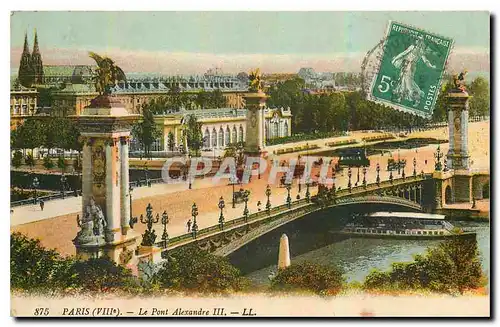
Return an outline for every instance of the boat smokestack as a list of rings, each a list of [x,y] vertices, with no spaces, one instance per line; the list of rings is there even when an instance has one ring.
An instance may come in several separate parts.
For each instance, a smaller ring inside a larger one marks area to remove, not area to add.
[[[280,239],[279,253],[278,264],[278,269],[283,269],[289,266],[290,266],[291,262],[290,258],[289,243],[288,238],[286,234],[283,234]]]

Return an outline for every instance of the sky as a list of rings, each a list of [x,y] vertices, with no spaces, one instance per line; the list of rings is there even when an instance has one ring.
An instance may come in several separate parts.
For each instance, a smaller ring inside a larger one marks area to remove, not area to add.
[[[300,67],[311,67],[318,71],[359,71],[363,57],[384,36],[389,19],[408,24],[454,39],[455,46],[450,58],[451,69],[467,68],[471,71],[489,72],[490,21],[488,12],[14,12],[11,16],[11,69],[17,69],[24,40],[24,33],[28,32],[29,46],[33,47],[33,35],[36,28],[44,64],[91,64],[92,60],[86,54],[91,51],[110,56],[127,72],[146,72],[164,74],[189,74],[202,73],[210,68],[217,67],[228,73],[235,73],[259,67],[265,72],[297,72]]]

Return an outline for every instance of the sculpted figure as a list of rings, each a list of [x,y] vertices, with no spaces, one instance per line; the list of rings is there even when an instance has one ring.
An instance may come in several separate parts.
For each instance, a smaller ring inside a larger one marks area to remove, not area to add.
[[[125,74],[121,68],[115,64],[113,60],[107,57],[103,57],[93,52],[89,52],[89,56],[96,61],[98,67],[96,71],[95,70],[96,75],[94,79],[96,90],[99,94],[104,95],[109,95],[111,92],[111,88],[115,86],[117,82],[126,80]]]
[[[454,74],[453,77],[454,85],[455,89],[461,90],[462,92],[466,92],[465,79],[465,77],[468,71],[466,70],[465,70],[459,74],[460,75]]]
[[[94,243],[100,241],[104,235],[104,232],[107,225],[104,215],[100,207],[96,205],[95,200],[91,197],[89,205],[85,206],[85,211],[82,218],[77,214],[77,223],[80,228],[75,241],[81,244]]]
[[[259,68],[258,68],[255,70],[250,72],[249,77],[249,90],[252,92],[257,92],[262,91],[263,87],[261,77],[261,73]]]

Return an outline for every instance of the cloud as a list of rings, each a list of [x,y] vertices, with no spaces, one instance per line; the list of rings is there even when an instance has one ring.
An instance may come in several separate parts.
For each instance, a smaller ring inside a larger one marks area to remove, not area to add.
[[[224,73],[236,73],[260,67],[263,72],[286,73],[296,72],[302,67],[311,67],[319,72],[332,71],[330,72],[345,71],[359,72],[365,53],[341,53],[300,55],[296,54],[222,54],[200,53],[167,52],[155,51],[133,51],[111,48],[99,50],[88,48],[99,53],[110,57],[127,72],[136,72],[155,73],[167,75],[201,74],[214,67],[220,67]],[[466,68],[470,71],[477,71],[490,72],[490,62],[489,49],[481,48],[455,48],[450,55],[448,67],[448,71],[458,71]],[[92,64],[93,60],[88,57],[87,50],[74,49],[42,48],[41,51],[44,64],[49,65],[65,65]],[[11,48],[11,66],[13,70],[18,67],[22,48]]]

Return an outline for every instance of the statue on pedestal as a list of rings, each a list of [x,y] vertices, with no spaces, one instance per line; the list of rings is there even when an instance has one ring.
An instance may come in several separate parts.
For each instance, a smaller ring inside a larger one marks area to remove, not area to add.
[[[467,70],[465,70],[458,75],[456,74],[453,75],[454,89],[459,90],[462,92],[466,92],[465,79],[466,73],[467,75]]]
[[[107,223],[101,208],[95,204],[95,201],[93,197],[91,197],[90,202],[85,208],[85,212],[82,219],[77,215],[77,224],[81,229],[78,233],[74,241],[80,244],[86,244],[95,243],[99,244],[104,242],[105,230]]]
[[[93,52],[89,52],[89,56],[96,61],[98,68],[96,71],[96,75],[94,78],[96,90],[100,95],[109,95],[111,92],[111,88],[115,86],[117,81],[122,81],[126,80],[125,74],[121,68],[115,64],[113,60],[107,57],[103,57]]]
[[[249,89],[251,92],[255,92],[259,93],[262,92],[263,88],[263,84],[262,83],[260,69],[258,68],[253,71],[251,71],[248,78],[249,78]]]

